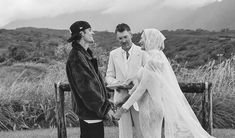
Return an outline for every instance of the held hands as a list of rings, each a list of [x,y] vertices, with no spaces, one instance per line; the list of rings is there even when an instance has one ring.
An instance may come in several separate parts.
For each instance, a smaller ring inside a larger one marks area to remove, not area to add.
[[[118,108],[115,113],[113,117],[114,117],[115,120],[119,120],[121,117],[123,113],[127,112],[127,109],[125,109],[122,107],[121,106],[129,99],[130,95],[128,94],[120,103],[116,104],[116,108],[117,106]]]
[[[122,114],[128,111],[129,110],[125,109],[122,107],[121,106],[129,99],[130,95],[131,94],[135,91],[138,86],[139,82],[138,84],[138,80],[136,76],[131,78],[130,78],[126,80],[121,84],[124,86],[132,86],[130,85],[134,86],[130,89],[132,90],[129,90],[129,94],[120,102],[115,104],[116,107],[121,107],[117,109],[113,117],[115,120],[119,120],[121,118]],[[117,89],[118,93],[121,89]],[[125,90],[127,90],[126,88]]]
[[[111,108],[105,116],[105,120],[111,120],[109,121],[119,120],[121,118],[122,114],[128,111],[129,110],[122,108],[124,107],[121,107],[119,108],[114,112]]]
[[[124,109],[123,107],[119,107],[121,108],[118,108],[113,117],[114,117],[115,120],[119,120],[121,117],[123,113],[127,112],[127,109]]]
[[[113,120],[114,112],[111,108],[105,116],[105,120],[111,120],[112,121]]]

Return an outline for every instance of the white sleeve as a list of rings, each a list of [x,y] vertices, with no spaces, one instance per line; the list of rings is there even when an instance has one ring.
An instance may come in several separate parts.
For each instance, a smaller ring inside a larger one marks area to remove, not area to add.
[[[149,75],[149,70],[148,70],[145,68],[144,68],[142,77],[139,85],[135,91],[134,91],[130,97],[122,106],[123,108],[128,109],[136,102],[138,101],[145,92],[148,92],[146,91],[147,89],[147,83],[148,85],[151,81],[151,77],[152,78],[150,74]]]
[[[144,67],[141,67],[135,77],[136,79],[132,82],[134,83],[134,87],[136,87],[136,85],[138,85],[141,80],[143,73]],[[131,94],[135,91],[133,89],[133,91],[129,90],[129,95],[133,95]]]
[[[144,66],[147,62],[149,58],[148,54],[147,53],[143,51],[142,54],[142,64],[143,68]]]
[[[114,84],[118,82],[118,80],[116,78],[116,72],[113,59],[112,53],[110,53],[108,65],[105,80],[106,78],[106,82],[110,85],[110,84]]]

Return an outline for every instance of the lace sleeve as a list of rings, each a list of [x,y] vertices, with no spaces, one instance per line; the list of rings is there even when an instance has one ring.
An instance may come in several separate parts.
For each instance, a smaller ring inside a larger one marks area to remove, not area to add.
[[[140,82],[142,77],[143,71],[143,69],[145,68],[141,67],[138,72],[133,78],[134,87],[130,90],[129,89],[129,93],[128,91],[129,95],[133,95],[132,94],[135,90],[139,84],[139,82]]]
[[[157,71],[162,72],[164,71],[164,63],[161,59],[157,58],[156,59],[152,59],[148,61],[147,66],[148,69],[155,72]]]
[[[151,77],[152,78],[150,74],[149,75],[149,70],[144,68],[143,71],[142,77],[140,82],[138,86],[134,92],[132,94],[128,100],[124,103],[122,107],[126,109],[129,109],[136,101],[140,99],[142,95],[146,92],[147,88],[147,83],[148,85],[151,81]]]

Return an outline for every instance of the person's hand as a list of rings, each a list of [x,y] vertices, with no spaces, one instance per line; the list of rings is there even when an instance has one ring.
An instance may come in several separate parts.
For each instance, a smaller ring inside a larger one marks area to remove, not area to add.
[[[105,116],[105,120],[111,120],[112,122],[114,114],[114,113],[112,109],[111,108]]]
[[[128,90],[127,89],[123,87],[119,87],[115,90],[120,93],[120,92],[124,92]]]
[[[116,113],[114,114],[114,118],[115,120],[119,120],[121,117],[123,113],[127,112],[127,109],[122,108],[124,107],[119,107],[121,108],[117,109]]]
[[[129,94],[125,97],[124,98],[122,101],[115,104],[116,107],[120,107],[129,99],[130,95]]]
[[[136,82],[137,80],[136,76],[129,78],[124,81],[123,84],[124,85],[130,85],[132,83]]]

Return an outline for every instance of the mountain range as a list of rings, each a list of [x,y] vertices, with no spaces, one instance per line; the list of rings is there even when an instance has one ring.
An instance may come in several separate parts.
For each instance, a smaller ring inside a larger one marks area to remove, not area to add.
[[[214,60],[218,63],[224,60],[228,59],[235,54],[235,30],[224,29],[220,31],[209,31],[200,29],[194,30],[182,29],[178,29],[174,31],[164,30],[161,32],[166,36],[164,53],[165,52],[167,57],[176,61],[181,65],[186,64],[187,67],[194,67],[201,66],[213,60]],[[37,61],[43,58],[44,59],[49,61],[53,59],[57,60],[62,58],[61,55],[57,55],[58,50],[63,52],[68,45],[66,41],[69,38],[70,34],[68,30],[60,30],[40,28],[25,27],[11,30],[0,29],[0,62],[3,62],[9,59],[13,59],[16,61]],[[113,32],[103,31],[96,31],[94,37],[96,45],[93,49],[97,56],[103,59],[105,65],[108,58],[108,53],[113,49],[114,49],[120,46]],[[132,39],[134,43],[138,45],[140,38],[141,33],[134,33]],[[66,59],[66,56],[62,57]]]
[[[193,9],[186,8],[182,9],[172,8],[165,8],[160,9],[155,5],[146,8],[135,12],[118,14],[102,14],[98,11],[84,11],[76,12],[68,14],[63,14],[55,17],[45,18],[39,18],[24,20],[17,20],[10,23],[2,28],[11,29],[21,27],[36,27],[41,28],[64,29],[68,29],[71,23],[77,20],[85,20],[89,21],[92,25],[94,30],[101,31],[106,31],[113,32],[116,25],[121,22],[125,22],[130,25],[134,33],[141,32],[142,29],[150,27],[154,27],[160,30],[165,30],[188,29],[203,29],[213,31],[213,30],[218,31],[225,28],[235,29],[235,0],[222,0],[221,2],[217,1],[208,5],[199,8]]]

